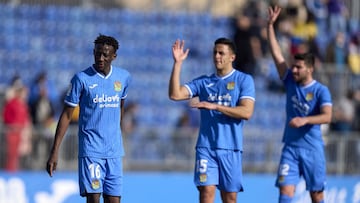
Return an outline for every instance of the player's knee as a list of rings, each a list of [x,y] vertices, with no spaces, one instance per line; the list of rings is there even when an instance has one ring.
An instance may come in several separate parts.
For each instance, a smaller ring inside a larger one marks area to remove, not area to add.
[[[324,203],[324,195],[323,191],[311,191],[310,194],[311,198],[313,203]]]
[[[222,202],[227,203],[236,203],[237,201],[237,193],[222,193],[221,196]]]
[[[285,195],[291,198],[294,196],[295,190],[295,186],[289,185],[285,186],[281,186],[280,189],[280,195]]]
[[[210,199],[214,198],[215,194],[216,187],[214,186],[199,186],[198,189],[199,190],[201,199]]]

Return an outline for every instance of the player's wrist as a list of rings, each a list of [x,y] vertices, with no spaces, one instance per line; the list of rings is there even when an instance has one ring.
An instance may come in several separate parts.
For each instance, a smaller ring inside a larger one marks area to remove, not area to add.
[[[182,65],[183,61],[184,60],[174,60],[174,65],[179,65],[177,66]]]
[[[274,22],[268,21],[267,24],[268,27],[273,27]]]

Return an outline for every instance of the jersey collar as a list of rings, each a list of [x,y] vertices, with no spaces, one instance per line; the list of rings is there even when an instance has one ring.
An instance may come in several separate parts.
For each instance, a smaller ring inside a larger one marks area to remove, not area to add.
[[[106,79],[110,77],[112,73],[113,68],[111,64],[110,69],[108,76],[107,74],[106,76],[99,72],[94,68],[94,65],[93,65],[91,66],[94,72],[96,72],[97,75],[102,78]]]
[[[219,76],[215,73],[216,77],[220,78],[221,79],[225,79],[231,76],[235,71],[235,70],[234,68],[231,72],[226,75],[221,77]]]

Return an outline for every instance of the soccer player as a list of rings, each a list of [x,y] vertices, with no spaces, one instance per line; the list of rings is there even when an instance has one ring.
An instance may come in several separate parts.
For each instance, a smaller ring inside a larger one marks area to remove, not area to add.
[[[306,180],[306,189],[310,191],[312,202],[317,203],[324,203],[324,191],[326,175],[326,164],[324,152],[324,146],[320,126],[322,124],[330,123],[332,112],[332,104],[330,92],[327,87],[321,84],[313,78],[314,64],[314,56],[310,53],[301,53],[295,54],[291,67],[288,67],[283,56],[275,35],[274,24],[281,11],[281,7],[275,6],[274,8],[269,7],[268,11],[269,15],[268,19],[267,32],[271,54],[275,63],[280,78],[282,79],[286,89],[286,120],[283,138],[284,145],[282,151],[276,183],[279,188],[279,203],[290,203],[294,195],[295,187],[301,175]]]
[[[116,52],[119,46],[118,42],[114,37],[103,35],[99,35],[94,42],[93,54],[95,63],[86,69],[78,73],[72,78],[70,87],[66,95],[64,108],[60,117],[55,134],[55,138],[49,158],[47,162],[47,171],[51,177],[56,169],[58,160],[59,148],[72,117],[75,108],[78,104],[80,108],[79,119],[79,128],[78,167],[80,195],[87,198],[87,203],[99,203],[101,194],[103,194],[104,202],[113,203],[120,203],[122,192],[123,173],[122,158],[124,151],[120,124],[122,116],[125,99],[127,95],[129,83],[131,78],[129,72],[121,68],[112,66],[111,63],[117,56]]]
[[[174,61],[169,83],[169,97],[173,100],[186,100],[198,96],[199,102],[191,103],[191,107],[200,109],[201,120],[196,147],[196,156],[194,174],[194,182],[198,189],[199,193],[199,199],[201,203],[210,203],[214,202],[216,187],[220,190],[222,201],[225,203],[235,203],[237,198],[237,193],[243,191],[242,178],[242,141],[243,133],[242,131],[245,120],[249,120],[253,113],[255,98],[255,90],[253,78],[249,75],[236,70],[233,68],[232,64],[236,56],[235,45],[231,40],[224,38],[220,38],[215,41],[213,51],[213,60],[215,67],[215,73],[209,76],[201,76],[183,85],[180,84],[180,75],[182,64],[188,55],[189,49],[184,50],[184,40],[176,40],[172,47],[173,57]]]

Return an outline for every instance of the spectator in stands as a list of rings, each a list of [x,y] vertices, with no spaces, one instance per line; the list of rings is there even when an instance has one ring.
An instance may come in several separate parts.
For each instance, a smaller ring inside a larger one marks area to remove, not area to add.
[[[332,43],[329,43],[326,50],[325,60],[324,61],[327,65],[322,67],[327,68],[327,72],[333,73],[332,74],[320,75],[318,76],[321,77],[327,76],[328,81],[327,81],[334,97],[343,97],[343,92],[345,88],[343,86],[346,82],[343,76],[346,72],[348,68],[347,65],[348,52],[348,48],[346,40],[346,33],[338,32],[334,38],[331,38]]]
[[[314,20],[317,26],[317,33],[318,33],[315,37],[315,41],[319,48],[319,50],[321,57],[323,57],[325,52],[326,46],[328,44],[329,40],[327,31],[328,27],[327,23],[329,14],[328,16],[327,0],[305,0],[305,4],[310,14],[314,16]]]
[[[121,122],[124,109],[125,98],[127,97],[130,76],[129,72],[121,68],[112,66],[112,62],[117,56],[117,52],[119,45],[117,40],[110,36],[100,35],[95,39],[93,52],[94,58],[94,64],[88,68],[78,73],[72,78],[70,87],[65,99],[65,105],[56,129],[55,138],[49,158],[47,162],[47,171],[51,177],[57,167],[59,148],[62,141],[71,121],[75,107],[79,105],[80,109],[79,120],[79,151],[78,155],[79,159],[79,181],[80,195],[86,198],[87,203],[100,203],[101,193],[105,202],[120,203],[123,185],[123,174],[122,159],[124,152],[121,129]]]
[[[15,95],[16,90],[20,87],[23,86],[23,82],[21,78],[17,73],[12,79],[9,86],[6,88],[5,95],[5,101],[7,101],[13,98]]]
[[[31,115],[33,116],[35,124],[36,124],[45,118],[55,110],[52,106],[57,106],[59,100],[59,96],[58,92],[55,88],[54,84],[52,82],[48,77],[46,72],[42,70],[36,77],[33,82],[30,86],[29,99],[29,103],[31,110]],[[53,113],[56,115],[57,111]],[[37,109],[40,108],[41,106],[41,109]]]
[[[331,96],[327,87],[314,80],[312,75],[314,70],[315,58],[311,53],[295,54],[293,63],[290,68],[286,63],[279,45],[277,41],[273,24],[277,19],[281,11],[281,7],[275,6],[268,9],[269,13],[267,29],[270,50],[277,68],[279,76],[282,79],[286,89],[287,106],[286,107],[286,124],[283,137],[284,146],[282,151],[276,183],[280,193],[279,198],[279,203],[290,203],[295,193],[295,188],[302,175],[306,182],[306,189],[310,191],[312,202],[319,203],[324,203],[324,196],[326,169],[324,150],[324,144],[322,137],[320,126],[331,122],[332,107]]]
[[[39,84],[38,94],[36,98],[33,98],[32,102],[30,104],[31,110],[31,114],[33,119],[33,123],[39,127],[43,127],[43,126],[49,117],[55,114],[53,105],[49,97],[48,92],[49,91],[45,85]],[[38,81],[42,84],[43,82]]]
[[[138,105],[136,102],[132,101],[131,100],[124,108],[124,113],[121,128],[122,126],[122,131],[125,136],[127,135],[131,135],[136,128],[138,123],[137,119]]]
[[[260,27],[252,22],[252,17],[245,15],[239,15],[236,19],[236,27],[235,32],[234,41],[236,45],[240,49],[237,49],[237,56],[234,62],[234,67],[240,71],[248,74],[255,75],[257,67],[256,58],[262,57],[262,51],[260,35]]]
[[[356,89],[354,89],[353,98],[354,98],[355,108],[355,113],[354,122],[353,120],[354,124],[354,130],[356,131],[360,131],[360,89],[358,88]]]
[[[52,141],[53,134],[49,137],[49,131],[52,125],[51,123],[55,122],[55,110],[52,102],[50,99],[49,92],[50,90],[47,84],[47,78],[45,73],[41,73],[37,78],[35,83],[32,86],[32,97],[29,101],[31,115],[35,131],[34,130],[34,135],[33,144],[34,148],[33,153],[34,157],[42,156],[40,148],[41,143],[45,143],[47,148],[50,148],[51,144],[49,141]]]
[[[351,37],[348,48],[348,61],[351,72],[355,75],[356,75],[360,76],[360,31],[357,32],[351,35]]]
[[[215,73],[209,76],[201,76],[183,85],[180,84],[180,76],[182,65],[189,53],[189,49],[184,50],[184,41],[176,40],[172,48],[174,62],[169,84],[169,98],[176,101],[185,100],[195,97],[199,97],[199,102],[192,102],[191,107],[200,109],[201,120],[196,147],[196,164],[194,172],[194,181],[199,191],[199,196],[200,202],[214,202],[216,188],[220,189],[222,202],[232,203],[236,202],[238,192],[243,191],[242,172],[242,140],[243,134],[242,129],[244,122],[252,116],[254,108],[255,92],[254,82],[252,77],[234,69],[232,64],[236,56],[235,45],[231,40],[224,38],[220,38],[215,41],[213,51],[213,60],[215,67]]]
[[[329,63],[335,64],[335,67],[338,72],[344,72],[347,64],[347,52],[348,52],[347,48],[346,37],[346,33],[340,32],[338,32],[335,37],[331,40],[334,43],[329,43],[326,50],[326,53],[324,62]]]
[[[347,33],[347,20],[349,16],[349,12],[345,4],[345,0],[327,0],[327,5],[329,17],[328,22],[329,30],[328,34],[331,38],[335,36],[337,32],[342,32]]]
[[[20,166],[20,158],[30,154],[31,150],[31,118],[29,113],[29,109],[28,105],[26,101],[28,92],[26,87],[18,84],[13,87],[14,93],[12,97],[8,100],[5,103],[3,111],[3,121],[5,125],[6,148],[6,161],[5,170],[13,172],[19,170]]]
[[[353,129],[353,122],[355,118],[355,109],[354,92],[351,90],[347,90],[346,94],[341,96],[335,104],[334,102],[333,115],[333,123],[331,124],[331,128],[332,130],[340,132],[341,136],[352,131]]]
[[[292,14],[289,10],[287,15],[291,20],[293,24],[292,35],[292,37],[294,42],[293,49],[294,49],[293,53],[297,52],[296,42],[300,42],[307,41],[314,39],[315,37],[318,33],[318,29],[314,19],[314,17],[311,13],[307,12],[307,10],[305,6],[301,6],[296,8],[296,10],[295,14]]]

